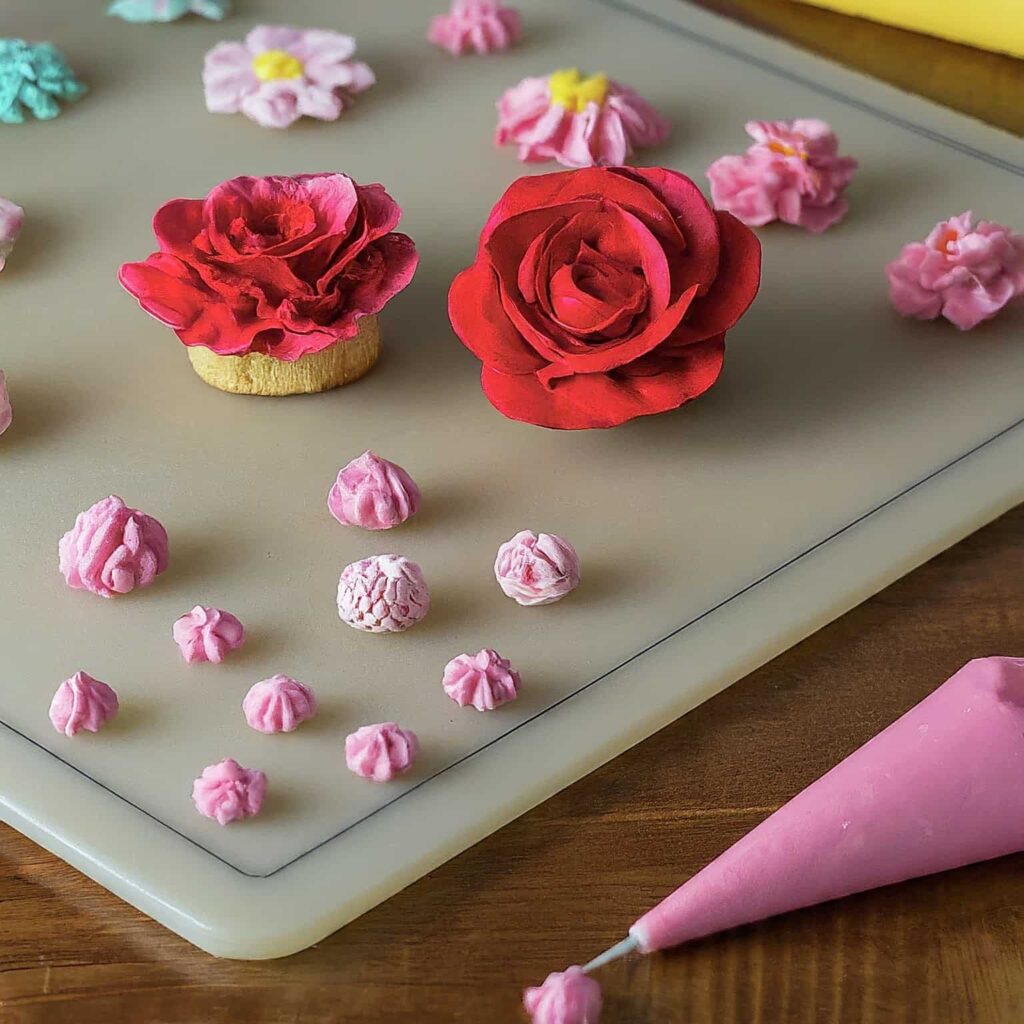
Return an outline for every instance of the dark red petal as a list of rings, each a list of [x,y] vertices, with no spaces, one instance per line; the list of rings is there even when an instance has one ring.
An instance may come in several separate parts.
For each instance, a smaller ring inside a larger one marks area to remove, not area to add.
[[[157,210],[152,223],[154,233],[158,241],[160,250],[178,255],[185,255],[193,251],[192,241],[203,229],[203,201],[194,199],[174,199],[164,204]]]

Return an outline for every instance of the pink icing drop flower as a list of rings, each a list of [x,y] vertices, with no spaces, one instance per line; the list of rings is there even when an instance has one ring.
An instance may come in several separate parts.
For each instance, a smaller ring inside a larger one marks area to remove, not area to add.
[[[24,216],[24,211],[21,206],[6,198],[0,197],[0,272],[4,268],[6,260],[13,250],[22,228]]]
[[[597,981],[587,976],[579,966],[571,966],[564,972],[552,972],[545,980],[541,986],[529,988],[524,992],[523,1003],[534,1024],[598,1024],[602,1008],[602,996],[600,986]]]
[[[375,84],[375,77],[368,65],[351,59],[356,51],[355,40],[350,36],[319,29],[304,30],[283,26],[261,25],[250,31],[243,42],[222,42],[209,51],[205,59],[203,78],[207,110],[216,113],[242,113],[264,127],[287,128],[303,115],[326,121],[336,120],[357,94]]]
[[[328,497],[328,508],[338,522],[371,530],[387,530],[399,525],[417,513],[422,493],[406,471],[394,463],[379,457],[371,451],[367,451],[341,469]]]
[[[431,21],[428,31],[428,40],[457,56],[472,50],[479,54],[486,54],[507,48],[520,40],[522,32],[519,11],[503,4],[498,0],[452,0],[449,12],[435,16]]]
[[[135,588],[148,586],[167,568],[169,553],[167,533],[158,521],[136,509],[127,507],[121,497],[111,496],[98,502],[77,516],[74,527],[64,535],[59,544],[59,565],[68,585],[74,589],[85,589],[106,598],[127,593]]]
[[[268,679],[258,682],[251,687],[243,701],[242,706],[247,724],[253,729],[266,734],[294,731],[298,725],[314,716],[317,709],[314,693],[309,687],[283,674],[276,674]]]
[[[423,619],[429,610],[429,591],[420,567],[409,559],[392,554],[371,557],[352,563],[344,568],[340,576],[337,599],[340,618],[354,628],[373,633],[399,632],[408,629]]]
[[[218,664],[232,651],[241,647],[245,637],[244,626],[234,615],[220,609],[198,605],[188,613],[178,618],[173,624],[172,636],[187,663],[210,662]]]
[[[799,226],[813,233],[822,232],[843,218],[849,206],[844,194],[858,165],[856,159],[838,156],[838,140],[828,123],[815,119],[799,119],[791,121],[750,121],[745,126],[747,133],[755,140],[744,155],[727,155],[716,160],[707,170],[715,206],[732,214],[749,226],[760,226],[776,220]]]
[[[119,709],[119,702],[116,692],[106,684],[92,677],[81,670],[60,684],[54,696],[49,711],[50,720],[55,730],[71,738],[82,730],[96,733],[108,722],[115,717]]]
[[[507,660],[492,649],[484,649],[474,655],[461,654],[452,659],[444,669],[442,684],[446,694],[460,706],[472,705],[479,711],[493,710],[502,705],[515,699],[521,684],[520,675]]]
[[[0,434],[3,434],[10,426],[12,422],[13,416],[6,380],[4,372],[0,369]]]
[[[222,827],[234,821],[257,815],[260,811],[267,791],[267,777],[262,771],[243,768],[235,760],[228,758],[206,768],[193,784],[192,797],[199,814],[217,821]]]
[[[577,68],[558,70],[547,77],[530,77],[506,91],[498,102],[497,144],[517,144],[519,160],[526,162],[555,160],[564,166],[576,168],[600,165],[620,165],[626,163],[634,149],[659,145],[669,136],[671,126],[638,93],[600,73],[584,78]]]
[[[934,319],[941,315],[962,330],[968,330],[993,317],[1009,303],[1024,293],[1024,235],[1014,234],[1010,228],[993,222],[981,221],[974,227],[971,211],[938,223],[923,242],[915,242],[904,246],[899,257],[886,266],[892,304],[901,315],[922,319]]]
[[[580,582],[580,562],[576,551],[568,541],[556,535],[542,533],[538,535],[528,530],[518,533],[499,548],[494,569],[496,578],[503,592],[523,606],[543,605],[558,601],[577,587]]]
[[[409,769],[419,752],[418,738],[412,731],[403,729],[394,722],[366,725],[346,737],[345,750],[347,768],[356,774],[377,782],[386,782]]]

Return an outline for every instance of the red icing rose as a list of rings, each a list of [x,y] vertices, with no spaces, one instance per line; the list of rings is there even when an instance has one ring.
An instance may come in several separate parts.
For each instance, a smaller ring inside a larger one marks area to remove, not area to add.
[[[261,352],[289,362],[355,336],[359,317],[376,313],[410,282],[419,260],[412,239],[394,231],[402,211],[381,185],[358,185],[344,174],[326,173],[311,175],[234,178],[215,187],[205,199],[177,199],[164,204],[154,216],[153,227],[160,249],[142,262],[123,264],[118,275],[122,284],[151,315],[174,329],[184,345],[206,347],[223,356]]]
[[[482,232],[474,264],[456,277],[449,294],[449,316],[459,338],[483,362],[482,387],[493,406],[510,418],[548,427],[570,429],[614,426],[634,418],[675,408],[705,392],[717,379],[723,362],[725,332],[737,322],[755,297],[760,280],[760,245],[753,233],[729,213],[713,211],[695,184],[681,173],[655,167],[586,169],[521,178],[512,184],[494,208]]]

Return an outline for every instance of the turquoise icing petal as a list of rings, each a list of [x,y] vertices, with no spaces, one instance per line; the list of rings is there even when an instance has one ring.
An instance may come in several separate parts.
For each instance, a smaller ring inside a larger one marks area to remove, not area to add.
[[[41,120],[53,119],[61,112],[58,100],[71,101],[78,99],[87,91],[85,85],[77,80],[62,53],[50,43],[32,44],[20,39],[0,39],[0,123],[15,124],[24,123],[26,112]]]
[[[178,19],[191,12],[213,20],[221,20],[230,10],[230,0],[114,0],[107,9],[108,14],[129,22],[139,23],[170,22]]]

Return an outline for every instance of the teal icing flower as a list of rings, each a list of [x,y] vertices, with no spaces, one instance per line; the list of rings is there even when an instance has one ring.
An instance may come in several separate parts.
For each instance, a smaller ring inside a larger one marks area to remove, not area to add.
[[[57,100],[68,102],[78,99],[87,91],[86,86],[78,81],[62,53],[49,42],[34,44],[18,39],[0,39],[0,123],[19,124],[24,122],[26,108],[39,120],[53,119],[62,111]]]
[[[115,0],[108,8],[107,13],[129,22],[143,23],[150,22],[170,22],[176,20],[189,13],[194,13],[213,20],[222,20],[231,8],[230,0]]]

